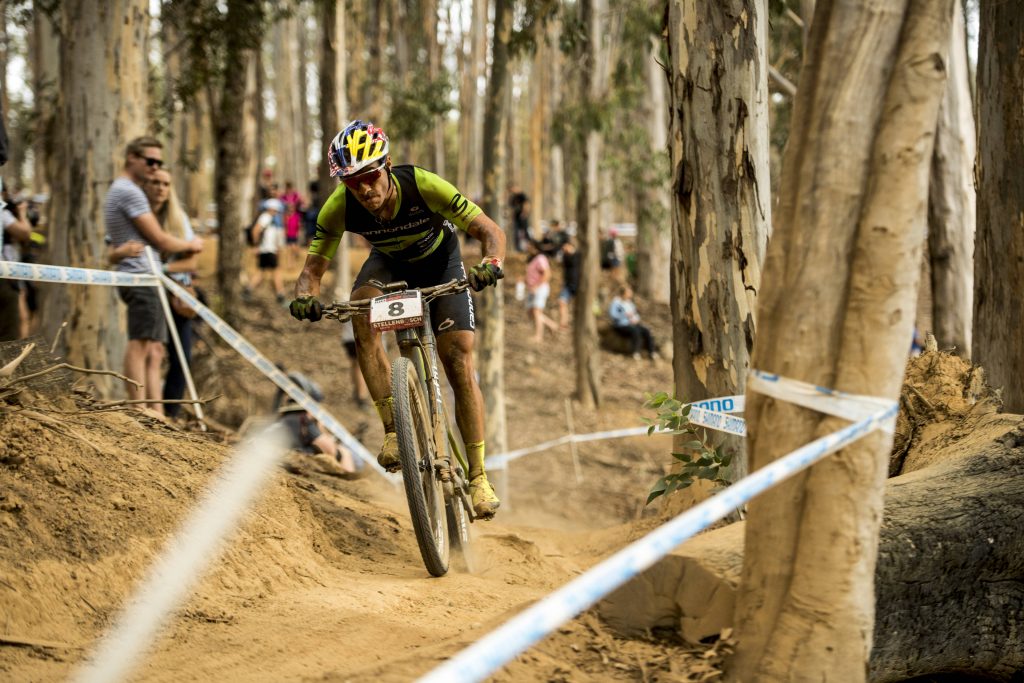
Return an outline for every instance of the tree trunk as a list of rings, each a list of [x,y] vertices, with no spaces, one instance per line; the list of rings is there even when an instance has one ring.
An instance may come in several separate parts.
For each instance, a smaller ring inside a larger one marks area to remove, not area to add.
[[[799,91],[794,102],[792,129],[803,134],[791,137],[785,156],[775,234],[769,246],[758,312],[759,337],[752,364],[762,370],[848,392],[897,399],[911,336],[924,234],[929,166],[949,44],[952,0],[905,0],[873,5],[837,0],[818,2]],[[766,492],[750,503],[746,535],[746,559],[736,613],[738,646],[729,671],[733,681],[863,681],[873,631],[873,579],[891,435],[876,432]],[[752,471],[847,423],[750,392],[747,398],[748,446]]]
[[[337,180],[330,176],[327,150],[331,140],[341,129],[345,122],[341,120],[343,113],[348,111],[347,85],[346,12],[339,12],[336,3],[332,1],[320,4],[321,52],[320,75],[320,125],[324,142],[321,149],[318,179],[321,203],[325,202],[336,187]],[[344,235],[339,244],[335,259],[335,278],[334,297],[338,300],[348,300],[353,279],[349,259],[349,237]]]
[[[478,348],[479,368],[485,408],[485,441],[490,452],[499,454],[508,448],[506,415],[504,399],[504,367],[503,358],[505,337],[503,291],[500,287],[484,289],[477,297],[478,310],[477,323],[480,330]],[[496,0],[491,72],[488,78],[483,143],[484,193],[483,210],[492,218],[499,218],[501,209],[499,170],[503,163],[504,145],[500,142],[505,119],[505,94],[508,87],[508,42],[511,36],[513,7],[512,0]]]
[[[486,76],[487,50],[488,0],[473,0],[471,27],[471,57],[470,62],[472,106],[469,113],[472,123],[472,136],[466,152],[469,156],[468,184],[465,190],[472,197],[480,198],[484,196],[484,172],[490,172],[483,160],[488,151],[486,147],[490,144],[498,144],[499,140],[491,140],[485,136],[485,101],[479,92],[479,81]],[[494,208],[499,212],[490,215],[495,221],[500,219],[500,199]],[[494,130],[501,130],[499,125]],[[496,193],[499,186],[495,186]]]
[[[60,49],[53,19],[40,6],[40,1],[35,0],[34,5],[32,30],[30,34],[30,61],[32,72],[32,83],[36,117],[33,178],[35,192],[49,192],[53,179],[60,171],[61,167],[54,147],[57,134],[56,130],[59,105]],[[51,211],[48,225],[54,225]]]
[[[593,304],[597,299],[598,287],[600,201],[599,196],[600,189],[599,166],[602,144],[602,134],[589,122],[581,133],[583,140],[583,158],[580,168],[580,187],[577,211],[577,237],[579,244],[581,267],[579,287],[574,302],[573,340],[576,363],[576,397],[584,409],[591,409],[600,404],[601,396],[598,336]],[[586,50],[579,65],[578,80],[580,99],[589,108],[598,107],[607,83],[601,64],[605,14],[607,10],[607,0],[580,0],[579,5],[581,25],[588,36]]]
[[[1024,412],[1024,303],[1020,291],[1024,276],[1024,170],[1020,162],[1024,157],[1024,72],[1024,18],[1018,5],[997,0],[981,0],[978,84],[979,99],[978,220],[975,253],[975,280],[973,361],[985,367],[989,382],[996,387],[1002,387],[1004,407],[1011,412]]]
[[[962,9],[958,3],[953,10],[953,26],[946,91],[940,109],[930,181],[928,242],[930,255],[933,330],[938,343],[944,347],[955,347],[958,354],[969,360],[972,346],[973,282],[973,256],[976,213],[976,197],[973,177],[976,147],[976,141],[965,28]]]
[[[691,401],[742,393],[755,337],[755,308],[761,285],[761,270],[770,224],[770,186],[768,166],[767,9],[764,0],[689,0],[673,6],[669,16],[669,75],[672,103],[670,158],[674,169],[675,200],[672,209],[672,251],[673,361],[676,392],[681,399]],[[732,475],[737,479],[745,474],[740,438],[722,439],[733,455]]]
[[[671,291],[671,269],[668,265],[670,257],[672,232],[667,225],[670,214],[667,174],[669,165],[668,152],[667,121],[668,105],[665,68],[661,66],[661,41],[652,37],[646,68],[648,95],[645,103],[649,134],[652,170],[655,181],[643,188],[645,199],[638,209],[637,258],[636,292],[639,296],[660,303],[669,303]]]
[[[298,72],[296,82],[297,101],[296,112],[297,122],[296,141],[299,146],[299,162],[294,180],[296,191],[305,196],[312,176],[310,164],[310,153],[312,141],[312,120],[308,102],[309,40],[307,25],[309,8],[301,3],[298,8],[298,16],[295,23],[296,56],[298,64]]]
[[[428,75],[431,82],[436,83],[440,77],[442,66],[440,37],[438,33],[438,0],[426,0],[423,4],[424,19],[427,30],[425,35],[428,60]],[[433,171],[442,177],[446,177],[445,136],[446,121],[444,114],[438,114],[433,117],[430,145]]]
[[[222,299],[221,315],[228,324],[237,327],[242,320],[234,305],[241,300],[241,257],[245,251],[242,238],[242,213],[243,201],[242,188],[250,186],[250,150],[254,140],[246,134],[246,109],[255,85],[259,37],[244,34],[263,21],[261,5],[240,0],[227,0],[227,26],[236,28],[227,33],[224,73],[229,76],[224,79],[217,106],[210,108],[214,115],[211,123],[215,132],[216,162],[214,189],[219,229],[219,240],[217,280]],[[250,124],[255,127],[255,119]]]
[[[555,113],[561,107],[563,99],[563,72],[565,60],[563,53],[559,46],[559,38],[562,32],[562,23],[560,18],[556,16],[549,21],[546,39],[549,44],[549,58],[545,65],[547,86],[550,94],[546,116],[546,129],[548,137],[548,143],[545,149],[548,156],[545,160],[549,182],[548,187],[550,198],[550,217],[560,220],[564,228],[569,216],[569,208],[566,203],[566,179],[564,167],[562,136],[556,137],[550,133]]]
[[[944,680],[1015,680],[1024,669],[1024,638],[1018,620],[1024,609],[1024,539],[1019,532],[1019,502],[1024,494],[1024,427],[1020,426],[999,438],[918,471],[887,481],[877,566],[874,572],[876,617],[867,677],[873,683],[887,683],[945,674]],[[636,636],[657,627],[675,627],[691,643],[715,635],[734,624],[732,611],[743,562],[744,523],[737,523],[697,536],[600,604],[601,616],[620,634]]]
[[[49,235],[49,263],[101,269],[107,268],[103,203],[107,188],[123,167],[125,146],[128,140],[144,133],[147,117],[146,60],[149,23],[148,3],[141,0],[117,0],[98,5],[84,0],[68,0],[61,5],[61,103],[54,146],[61,171],[59,180],[54,177],[51,214],[54,220]],[[44,333],[52,339],[63,321],[70,323],[61,341],[69,363],[92,368],[120,369],[127,339],[122,326],[123,311],[113,287],[51,286],[46,289]],[[115,384],[103,378],[95,381],[105,395],[111,393]]]

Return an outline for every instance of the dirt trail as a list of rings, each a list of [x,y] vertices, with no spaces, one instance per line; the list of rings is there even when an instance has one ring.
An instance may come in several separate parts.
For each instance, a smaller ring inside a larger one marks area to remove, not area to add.
[[[400,491],[377,477],[351,482],[320,475],[295,454],[265,492],[243,526],[136,673],[137,681],[411,680],[652,526],[654,512],[641,507],[648,486],[662,470],[666,441],[654,437],[591,443],[580,449],[582,480],[577,481],[567,447],[513,462],[509,504],[495,522],[474,525],[474,571],[431,580],[423,569]],[[111,624],[122,604],[231,450],[222,437],[186,432],[140,413],[78,413],[75,401],[23,395],[20,406],[0,407],[0,637],[28,644],[0,643],[0,680],[63,681]],[[690,680],[681,666],[690,652],[670,636],[643,641],[617,640],[591,615],[570,624],[496,676],[496,680]],[[510,448],[528,445],[565,434],[564,402],[574,386],[570,344],[565,332],[541,349],[529,344],[524,311],[509,300],[507,370]],[[335,328],[298,326],[264,295],[248,311],[243,333],[272,359],[314,377],[327,389],[326,405],[374,450],[381,433],[375,416],[351,402],[347,363]],[[231,425],[269,408],[272,386],[233,354],[201,342],[197,346],[197,379],[203,394],[226,393],[210,410],[216,420]],[[671,365],[607,356],[604,360],[606,400],[599,412],[574,415],[577,432],[638,425],[643,393],[671,386]],[[645,310],[660,338],[668,339],[668,311]]]

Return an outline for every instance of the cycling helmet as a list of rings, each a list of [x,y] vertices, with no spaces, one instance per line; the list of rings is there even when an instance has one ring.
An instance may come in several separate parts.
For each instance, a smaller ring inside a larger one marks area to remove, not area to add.
[[[373,163],[386,158],[389,152],[389,139],[383,130],[372,123],[360,120],[353,120],[330,143],[328,157],[331,177],[345,177],[355,175]]]

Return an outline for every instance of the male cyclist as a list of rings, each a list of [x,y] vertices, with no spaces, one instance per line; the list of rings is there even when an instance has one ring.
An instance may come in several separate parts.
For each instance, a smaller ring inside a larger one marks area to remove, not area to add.
[[[374,124],[355,119],[331,141],[328,152],[331,175],[343,181],[329,197],[318,215],[316,231],[289,310],[296,319],[320,320],[323,308],[318,300],[322,278],[345,230],[361,235],[373,245],[370,254],[356,278],[351,295],[353,299],[373,298],[383,291],[369,283],[406,280],[411,287],[426,287],[466,276],[455,228],[463,229],[482,243],[482,262],[469,271],[468,280],[476,292],[499,281],[505,252],[505,234],[482,210],[441,177],[411,164],[392,167],[387,134]],[[492,517],[500,504],[484,471],[484,408],[472,361],[475,322],[473,304],[469,292],[437,298],[430,304],[430,317],[437,340],[439,357],[455,393],[457,423],[466,442],[471,494],[475,515],[485,519]],[[372,330],[366,317],[353,318],[359,365],[386,432],[377,462],[388,471],[396,471],[400,466],[394,420],[389,364],[378,333]]]

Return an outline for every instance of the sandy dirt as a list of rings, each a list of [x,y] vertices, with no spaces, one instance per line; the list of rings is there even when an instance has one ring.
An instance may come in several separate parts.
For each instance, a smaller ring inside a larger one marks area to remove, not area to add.
[[[322,474],[300,455],[291,454],[196,590],[173,618],[132,679],[143,681],[407,681],[425,672],[658,523],[661,503],[645,509],[646,492],[670,460],[665,437],[640,437],[580,445],[578,478],[568,446],[514,461],[509,474],[509,496],[495,522],[473,524],[473,571],[432,580],[423,568],[400,490],[379,476],[348,482]],[[109,627],[142,576],[230,454],[236,432],[200,433],[136,411],[96,412],[86,396],[49,388],[49,394],[30,392],[0,400],[0,681],[65,681]],[[730,643],[686,644],[673,632],[653,633],[643,639],[620,639],[589,611],[495,674],[495,681],[711,681]],[[296,324],[265,290],[245,310],[244,335],[273,360],[313,377],[326,389],[325,405],[375,453],[382,432],[374,413],[352,402],[348,363],[334,322]],[[526,317],[508,285],[506,379],[510,449],[531,445],[567,433],[566,401],[575,386],[570,336],[564,332],[541,347],[530,344]],[[269,410],[275,388],[203,327],[196,345],[196,378],[202,395],[224,394],[209,407],[214,423],[233,429]],[[644,393],[671,388],[671,364],[602,354],[604,403],[596,412],[573,411],[577,433],[642,425]],[[978,409],[964,388],[972,383],[969,365],[918,372],[920,407],[903,429],[901,466],[913,466],[913,444],[933,422],[954,421]],[[668,308],[641,303],[641,311],[666,350],[671,333]],[[523,267],[513,259],[510,282]]]
[[[473,526],[473,571],[431,580],[422,566],[401,492],[378,476],[348,482],[324,475],[299,455],[291,454],[229,544],[137,670],[134,681],[282,681],[411,680],[656,524],[659,511],[642,507],[647,491],[667,462],[665,437],[640,437],[587,444],[579,449],[579,480],[568,447],[526,457],[511,464],[508,501],[496,521]],[[136,411],[95,412],[86,398],[29,393],[0,406],[0,680],[53,681],[66,679],[110,626],[132,590],[230,453],[235,433],[199,433]],[[705,680],[712,676],[719,652],[681,643],[673,633],[653,634],[646,640],[620,640],[588,612],[496,674],[495,680]],[[351,401],[348,366],[334,323],[296,324],[265,290],[247,310],[242,332],[271,359],[315,378],[327,390],[325,405],[375,452],[382,432],[375,415]],[[525,311],[509,296],[506,362],[510,448],[526,446],[567,433],[565,405],[574,384],[570,336],[564,332],[540,348],[529,343]],[[224,394],[209,407],[216,424],[234,427],[269,410],[274,387],[203,328],[196,346],[196,376],[201,395]],[[572,414],[577,433],[642,425],[644,393],[671,387],[670,361],[651,363],[605,353],[603,361],[605,400],[598,412]],[[641,310],[662,341],[670,338],[669,310],[642,304]],[[512,279],[523,264],[512,263]]]

